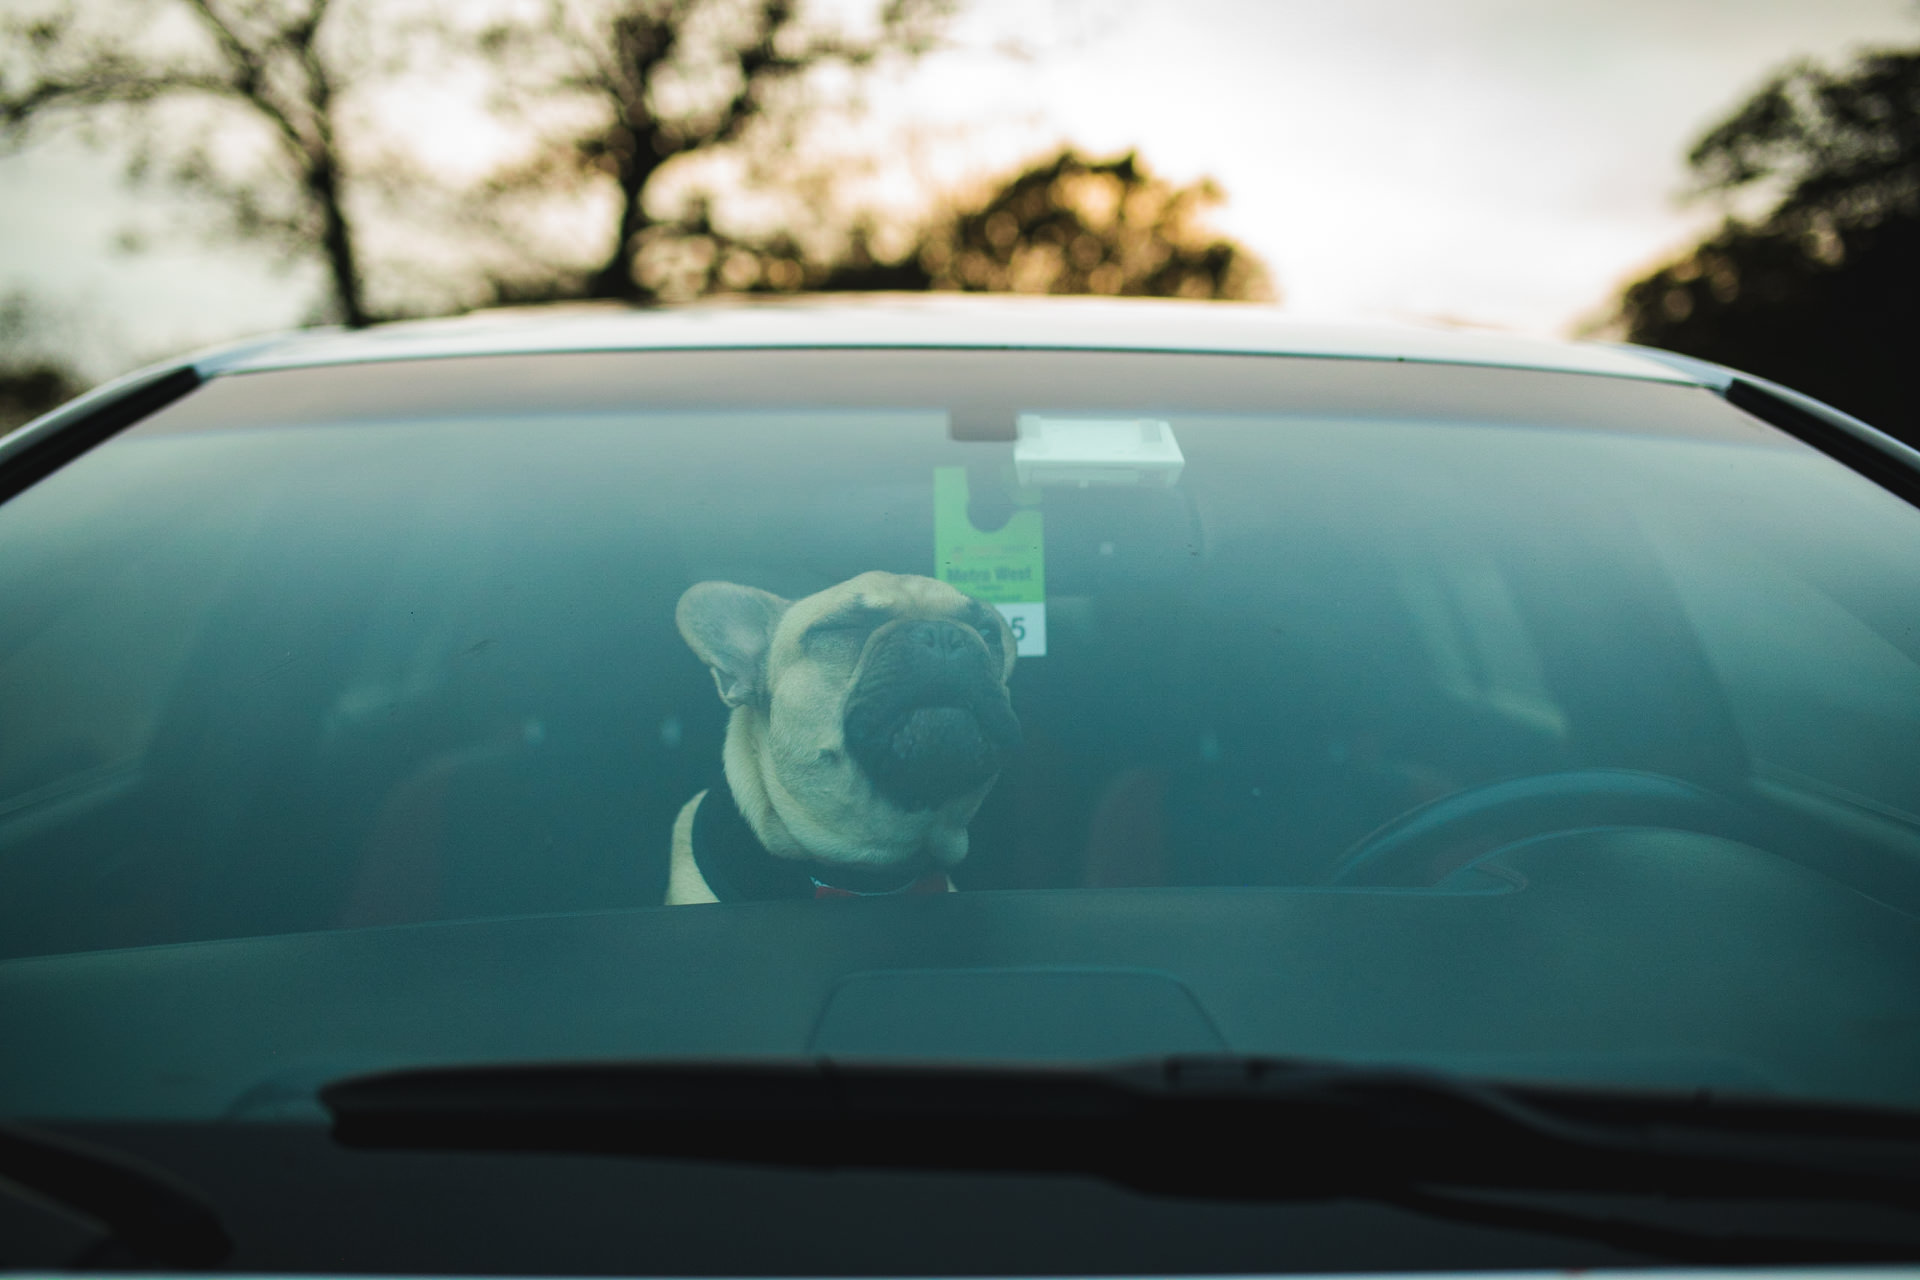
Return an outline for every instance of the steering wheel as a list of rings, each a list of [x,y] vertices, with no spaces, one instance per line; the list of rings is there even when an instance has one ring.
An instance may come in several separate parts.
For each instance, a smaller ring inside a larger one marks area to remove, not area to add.
[[[1753,842],[1755,821],[1731,801],[1676,777],[1622,769],[1586,769],[1528,776],[1468,788],[1412,809],[1363,838],[1340,857],[1326,882],[1343,886],[1430,886],[1518,840],[1593,827],[1658,827],[1692,831]]]

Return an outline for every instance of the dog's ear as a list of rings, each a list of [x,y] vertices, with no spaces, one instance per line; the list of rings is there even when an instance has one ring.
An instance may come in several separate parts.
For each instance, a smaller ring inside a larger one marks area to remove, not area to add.
[[[697,656],[711,668],[722,701],[731,707],[763,703],[767,697],[766,657],[774,632],[790,602],[766,591],[733,583],[711,581],[695,584],[682,595],[675,610],[678,630]]]

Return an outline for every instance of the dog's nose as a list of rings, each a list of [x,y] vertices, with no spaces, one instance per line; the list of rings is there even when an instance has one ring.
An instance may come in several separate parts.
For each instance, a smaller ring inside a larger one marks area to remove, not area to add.
[[[917,621],[906,628],[906,638],[916,646],[923,646],[932,652],[932,656],[942,660],[955,660],[970,652],[971,632],[955,623],[942,620]]]

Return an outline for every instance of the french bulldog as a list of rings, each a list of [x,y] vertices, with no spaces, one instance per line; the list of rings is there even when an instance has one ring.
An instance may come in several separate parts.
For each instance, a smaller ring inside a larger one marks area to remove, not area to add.
[[[749,586],[713,581],[694,584],[679,600],[675,618],[681,635],[713,674],[721,700],[731,711],[723,752],[724,779],[688,802],[674,823],[667,904],[951,891],[950,873],[968,854],[968,824],[1021,740],[1007,688],[1015,663],[1015,640],[1000,612],[933,578],[873,571],[794,602]]]

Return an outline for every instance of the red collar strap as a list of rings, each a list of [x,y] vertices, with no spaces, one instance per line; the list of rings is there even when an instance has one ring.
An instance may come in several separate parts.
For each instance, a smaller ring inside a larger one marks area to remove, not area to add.
[[[948,892],[948,881],[945,873],[933,873],[912,881],[901,887],[873,892],[865,892],[841,887],[824,882],[817,877],[813,879],[815,899],[850,898],[884,896],[914,896]]]

